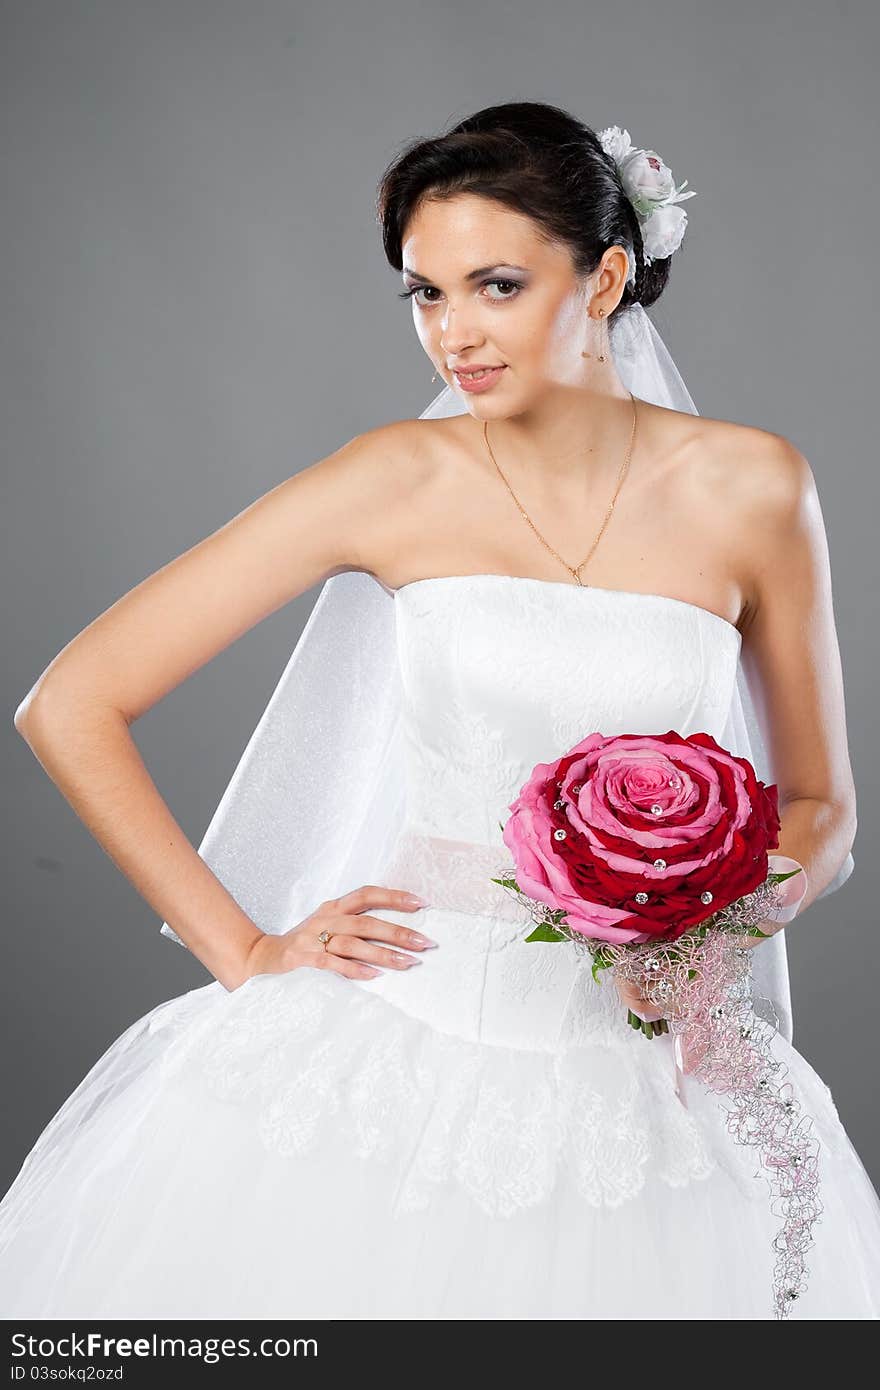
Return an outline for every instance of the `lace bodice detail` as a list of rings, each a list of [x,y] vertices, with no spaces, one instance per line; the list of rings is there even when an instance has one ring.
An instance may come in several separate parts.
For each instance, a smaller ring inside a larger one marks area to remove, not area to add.
[[[534,765],[558,757],[591,731],[664,733],[673,728],[684,736],[702,730],[720,739],[735,683],[742,636],[732,624],[709,610],[665,596],[498,575],[472,575],[424,579],[398,588],[395,599],[399,657],[405,704],[408,826],[426,834],[501,844],[499,823]]]

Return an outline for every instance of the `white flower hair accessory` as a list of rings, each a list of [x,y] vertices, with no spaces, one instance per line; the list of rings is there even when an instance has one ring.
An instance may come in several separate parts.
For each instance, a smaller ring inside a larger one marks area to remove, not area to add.
[[[614,160],[625,191],[636,212],[642,236],[645,264],[671,256],[681,246],[687,223],[687,212],[676,205],[696,195],[696,189],[684,193],[688,179],[676,187],[671,170],[654,150],[637,148],[633,145],[628,131],[612,125],[604,130],[597,137],[608,155]],[[635,266],[631,259],[629,281],[635,281]]]

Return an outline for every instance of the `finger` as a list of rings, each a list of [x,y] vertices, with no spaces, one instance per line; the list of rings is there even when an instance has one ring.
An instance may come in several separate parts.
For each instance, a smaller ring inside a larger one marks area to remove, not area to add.
[[[650,1000],[629,981],[620,981],[619,988],[622,999],[630,1010],[645,1021],[655,1021],[663,1016],[663,1010]]]
[[[375,885],[362,885],[328,904],[341,911],[359,913],[375,907],[390,907],[396,909],[414,911],[426,906],[417,895],[404,890]]]
[[[747,935],[735,937],[734,944],[738,947],[749,950],[760,944],[765,938]]]
[[[621,982],[619,986],[619,990],[625,1002],[642,1005],[648,1005],[650,1002],[644,993],[636,986],[630,982]]]
[[[336,956],[329,952],[321,952],[316,958],[315,963],[320,968],[326,969],[351,979],[372,978],[383,973],[374,967],[358,961]]]
[[[344,934],[365,938],[372,938],[399,947],[420,950],[437,945],[432,939],[406,926],[388,921],[366,913],[360,914],[345,914],[344,919]]]
[[[420,964],[418,957],[370,943],[357,936],[349,935],[345,933],[334,933],[327,944],[327,953],[339,957],[348,958],[394,969],[407,969],[416,964]]]
[[[620,982],[624,1000],[632,1010],[647,1020],[663,1017],[663,1010],[656,1002],[652,1000],[632,982]]]

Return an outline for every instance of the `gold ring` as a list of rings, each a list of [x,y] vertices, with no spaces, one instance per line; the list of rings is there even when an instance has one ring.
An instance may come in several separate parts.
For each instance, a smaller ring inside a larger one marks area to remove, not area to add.
[[[323,943],[325,953],[328,948],[328,944],[334,934],[325,929],[318,935],[318,940]]]

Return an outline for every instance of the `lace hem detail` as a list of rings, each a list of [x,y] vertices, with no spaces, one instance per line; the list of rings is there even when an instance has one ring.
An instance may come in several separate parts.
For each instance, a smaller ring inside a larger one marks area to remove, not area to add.
[[[265,1148],[283,1157],[304,1154],[335,1131],[358,1156],[393,1164],[398,1172],[396,1211],[424,1209],[437,1183],[456,1182],[487,1215],[507,1217],[549,1199],[562,1168],[591,1207],[616,1207],[641,1193],[650,1175],[673,1188],[707,1178],[718,1166],[709,1134],[675,1096],[668,1055],[649,1057],[642,1038],[643,1052],[592,1045],[552,1053],[523,1051],[449,1035],[334,975],[306,968],[281,976],[257,975],[229,995],[172,1048],[164,1062],[165,1075],[177,1074],[187,1087],[204,1083],[213,1096],[248,1110]],[[763,1192],[750,1173],[745,1176],[745,1192]],[[717,1143],[732,1148],[726,1133]]]

